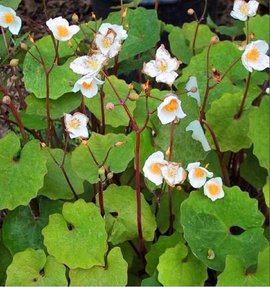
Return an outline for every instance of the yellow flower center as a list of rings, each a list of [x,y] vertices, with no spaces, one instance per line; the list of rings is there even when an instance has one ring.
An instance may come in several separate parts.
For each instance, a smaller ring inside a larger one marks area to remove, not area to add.
[[[87,64],[89,67],[93,69],[97,69],[98,67],[98,61],[93,59],[89,59],[88,61],[87,59]]]
[[[199,167],[197,168],[195,168],[194,173],[195,178],[196,177],[200,177],[198,178],[203,177],[205,176],[205,171],[203,170]]]
[[[76,118],[72,119],[69,123],[70,128],[71,128],[75,129],[79,127],[80,123],[81,122],[77,119]]]
[[[13,14],[11,13],[5,13],[4,16],[4,22],[10,24],[14,22],[15,20],[15,18]]]
[[[150,167],[151,172],[155,173],[156,174],[160,174],[161,172],[161,167],[164,166],[160,163],[152,163]]]
[[[164,110],[168,112],[174,112],[178,107],[178,103],[176,99],[172,99],[168,104],[163,107]]]
[[[104,48],[109,48],[111,46],[112,42],[112,40],[108,37],[104,37],[103,41],[102,39],[102,44]]]
[[[213,195],[213,196],[218,194],[220,190],[220,188],[218,184],[214,183],[210,183],[209,185],[208,183],[208,190],[211,195]]]
[[[243,15],[247,15],[248,13],[248,4],[245,2],[243,2],[240,7],[240,11]]]
[[[260,53],[258,49],[257,48],[253,48],[246,54],[246,58],[251,61],[257,61],[260,55]]]
[[[177,169],[170,167],[168,169],[168,176],[171,177],[175,176],[177,171]]]
[[[163,60],[161,60],[159,64],[159,69],[161,72],[165,72],[166,71],[168,67],[167,63]]]
[[[84,82],[82,83],[82,87],[85,89],[91,89],[92,88],[94,84],[93,85],[93,81],[89,82],[91,83]]]
[[[66,26],[62,25],[58,25],[57,28],[57,33],[59,37],[64,37],[68,36],[69,32]]]

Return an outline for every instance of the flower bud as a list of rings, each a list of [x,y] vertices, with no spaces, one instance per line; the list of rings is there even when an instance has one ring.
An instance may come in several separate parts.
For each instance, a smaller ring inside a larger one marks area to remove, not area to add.
[[[255,33],[251,32],[249,35],[251,41],[252,40],[255,38]]]
[[[211,41],[210,39],[211,44],[215,44],[219,42],[219,37],[216,35],[215,35],[211,37]]]
[[[105,171],[106,171],[104,167],[105,166],[103,166],[99,168],[98,173],[100,176],[104,176],[105,175]]]
[[[28,49],[27,44],[25,42],[21,42],[20,45],[21,49],[26,50]]]
[[[9,65],[13,67],[14,67],[18,66],[19,60],[20,59],[14,59],[16,58],[12,59],[11,58]]]
[[[189,15],[193,15],[195,13],[194,9],[190,8],[187,10],[187,14]]]
[[[41,147],[44,148],[46,147],[46,143],[42,142],[40,142]]]
[[[125,18],[127,15],[127,8],[125,8],[122,13],[121,16],[123,18]]]
[[[195,86],[191,88],[190,91],[190,92],[194,93],[197,92],[198,88],[197,90],[197,86],[196,88]]]
[[[115,105],[112,103],[110,102],[106,104],[106,108],[109,112],[110,111],[114,110]]]
[[[136,100],[141,96],[135,92],[131,92],[128,97],[129,99],[134,101]]]
[[[88,144],[88,140],[81,140],[81,142],[83,145],[87,145]]]
[[[119,141],[115,143],[116,148],[118,146],[120,146],[126,143],[126,141]]]
[[[94,21],[96,18],[96,16],[94,12],[91,12],[91,17]]]
[[[108,180],[112,179],[114,174],[112,173],[114,172],[110,172],[107,174],[107,178]]]
[[[11,98],[9,96],[5,96],[2,98],[2,102],[7,105],[9,105],[11,102]]]
[[[74,12],[72,16],[72,20],[74,23],[78,23],[79,19],[78,15],[75,13]]]

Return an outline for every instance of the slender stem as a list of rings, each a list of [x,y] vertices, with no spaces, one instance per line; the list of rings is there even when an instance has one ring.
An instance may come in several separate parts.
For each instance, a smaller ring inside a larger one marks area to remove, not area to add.
[[[251,43],[250,42],[250,38],[249,23],[249,18],[248,16],[246,23],[246,30],[247,36],[246,34],[247,44]]]
[[[105,213],[104,208],[103,192],[103,185],[101,176],[99,176],[98,187],[98,196],[100,211],[100,212],[103,217]]]
[[[158,11],[159,5],[159,0],[155,0],[155,10]]]
[[[51,139],[51,124],[50,107],[50,100],[49,98],[50,92],[49,74],[46,70],[45,74],[46,88],[46,113],[47,121],[46,138],[46,145],[49,145],[49,143]]]
[[[104,100],[105,94],[103,89],[103,85],[100,90],[100,98],[101,114],[101,119],[100,132],[101,134],[105,134],[105,113]]]
[[[175,129],[175,125],[176,127],[174,120],[171,124],[170,134],[169,149],[169,156],[168,158],[170,162],[172,160],[173,150],[174,137]]]
[[[42,1],[44,12],[46,19],[48,19],[48,15],[47,10],[46,0],[42,0]]]
[[[208,129],[211,135],[214,142],[214,143],[217,153],[219,160],[219,162],[223,177],[225,185],[228,186],[230,186],[230,180],[227,168],[223,161],[223,154],[220,149],[218,141],[213,129],[209,123],[206,120],[202,119],[202,121]]]
[[[145,248],[143,235],[142,228],[142,209],[141,204],[140,175],[140,132],[136,132],[136,140],[135,159],[135,167],[136,175],[135,173],[136,185],[136,191],[137,211],[137,226],[139,241],[139,248],[141,257],[143,258],[145,254]]]
[[[86,111],[85,100],[83,95],[81,95],[81,112],[85,115],[86,115]]]
[[[60,167],[61,165],[61,167],[64,166],[66,156],[67,152],[68,142],[68,134],[69,133],[65,132],[65,139],[64,150],[64,154],[62,160]]]
[[[3,27],[1,25],[1,30],[3,37],[4,45],[6,49],[7,53],[8,57],[9,55],[9,48],[7,42],[6,35]]]
[[[207,50],[206,59],[206,76],[207,78],[205,91],[202,105],[200,111],[200,121],[202,121],[202,119],[205,119],[205,110],[210,89],[209,82],[210,84],[209,67],[209,60],[210,52],[212,45],[211,43],[210,43]]]
[[[234,118],[237,119],[239,119],[240,118],[242,114],[244,109],[244,105],[248,94],[248,90],[250,85],[251,77],[251,72],[249,72],[246,82],[244,94],[242,99],[238,113],[236,114]]]

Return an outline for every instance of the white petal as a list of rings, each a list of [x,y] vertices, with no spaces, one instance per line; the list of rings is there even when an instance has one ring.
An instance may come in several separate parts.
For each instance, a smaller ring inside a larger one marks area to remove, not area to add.
[[[253,62],[249,62],[249,64],[253,69],[258,71],[262,71],[267,68],[269,68],[269,56],[262,54],[257,61],[252,63]]]
[[[159,82],[165,83],[169,85],[169,86],[173,86],[172,85],[178,75],[176,72],[165,72],[158,74],[156,77],[156,81]]]
[[[81,87],[80,82],[79,84],[80,79],[77,81],[76,81],[72,90],[72,92],[76,93],[77,92],[81,89]]]
[[[174,71],[178,69],[180,64],[181,64],[181,62],[175,58],[172,58],[167,60],[168,67],[168,71]]]
[[[241,60],[244,67],[250,72],[252,72],[252,70],[251,66],[250,66],[248,61],[246,59],[246,53],[244,52],[241,57]]]
[[[263,40],[258,40],[253,42],[253,46],[257,48],[262,54],[266,54],[269,48],[269,46],[267,42]]]
[[[204,194],[208,197],[213,201],[217,200],[215,199],[223,198],[224,196],[224,192],[222,186],[222,179],[219,177],[215,177],[217,178],[213,178],[209,180],[208,180],[204,186]],[[218,186],[219,187],[219,191],[218,193],[214,195],[210,193],[209,186],[212,184],[214,184]]]
[[[121,43],[117,40],[115,40],[115,41],[111,46],[108,53],[108,57],[111,58],[115,57],[119,52],[121,49]]]
[[[206,176],[202,177],[196,177],[195,174],[195,169],[193,169],[188,175],[189,181],[192,187],[196,188],[200,188],[205,184],[206,180]]]
[[[156,62],[153,60],[152,60],[148,62],[143,64],[143,68],[142,72],[151,77],[156,77],[158,73],[158,70],[156,66]]]
[[[176,117],[180,119],[184,118],[185,116],[186,118],[186,115],[183,111],[181,107],[181,103],[180,103],[175,113]]]
[[[12,34],[17,35],[18,35],[19,32],[21,28],[22,22],[20,17],[16,16],[15,21],[10,25],[9,26],[9,30]]]
[[[248,16],[255,16],[259,5],[259,2],[258,2],[254,0],[250,0],[248,3],[248,9],[249,7]]]
[[[69,25],[69,30],[72,36],[79,32],[80,28],[78,25],[71,25],[70,27]]]
[[[80,126],[87,126],[88,121],[89,121],[88,117],[83,114],[79,112],[77,112],[73,114],[73,118],[74,117],[80,121]]]
[[[109,28],[112,28],[112,24],[108,23],[102,23],[98,30],[99,33],[105,36],[107,33]]]
[[[198,120],[194,120],[186,127],[186,131],[192,131],[192,138],[200,142],[201,142],[203,148],[206,152],[211,150],[211,148],[205,136],[205,134],[203,130],[199,121]]]
[[[234,11],[231,11],[230,15],[234,18],[241,21],[245,21],[247,20],[247,16],[239,12],[232,10]]]
[[[96,83],[93,83],[93,87],[91,89],[87,89],[81,88],[81,91],[84,96],[88,98],[91,98],[95,96],[98,92],[98,87]]]
[[[77,130],[77,135],[80,137],[84,138],[88,138],[89,136],[88,130],[87,127],[84,127],[80,126]]]
[[[163,44],[157,49],[156,54],[156,59],[159,60],[166,60],[171,59],[170,53],[166,50],[165,46]]]
[[[200,166],[200,162],[196,162],[188,164],[187,169],[190,173],[191,168],[192,169]]]

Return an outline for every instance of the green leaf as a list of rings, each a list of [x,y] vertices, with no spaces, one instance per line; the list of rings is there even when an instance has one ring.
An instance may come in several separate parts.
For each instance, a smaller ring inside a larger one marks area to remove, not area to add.
[[[44,153],[47,159],[47,166],[48,172],[44,179],[44,183],[43,187],[39,190],[39,194],[47,197],[54,200],[59,199],[70,199],[74,198],[74,194],[73,194],[69,185],[60,167],[64,156],[64,151],[60,149],[45,149]],[[84,190],[83,180],[79,178],[71,168],[71,154],[67,153],[65,157],[64,168],[70,182],[74,190],[77,195],[82,194]],[[55,159],[58,163],[56,165]]]
[[[157,271],[150,277],[148,277],[142,280],[141,285],[142,286],[163,286],[159,283],[161,282],[158,282],[157,275]]]
[[[217,138],[219,145],[221,151],[231,151],[236,152],[244,148],[248,148],[252,145],[250,139],[247,135],[249,128],[249,116],[250,110],[244,109],[244,110],[240,118],[235,118],[235,117],[239,110],[243,95],[241,93],[233,94],[227,94],[223,95],[219,100],[213,102],[210,109],[206,115],[207,122],[209,123],[213,130]],[[214,144],[211,135],[207,130],[207,135],[210,143],[214,148]]]
[[[202,286],[207,278],[207,267],[201,262],[193,256],[193,255],[183,243],[178,243],[175,247],[169,248],[161,255],[159,259],[159,263],[157,267],[159,273],[158,280],[165,286]]]
[[[146,271],[150,276],[153,275],[159,262],[159,257],[167,250],[165,249],[173,247],[176,245],[180,242],[184,241],[183,240],[182,236],[177,232],[176,231],[173,235],[169,236],[160,236],[158,240],[158,241],[151,245],[149,252],[147,253],[145,258],[147,262],[146,267]]]
[[[158,210],[157,217],[157,223],[159,231],[163,234],[167,231],[168,231],[170,218],[169,211],[169,193],[167,192],[162,195],[160,202],[160,206]],[[175,218],[180,218],[180,207],[182,203],[187,197],[187,193],[180,191],[176,189],[173,189],[172,194],[173,213]],[[180,231],[178,232],[183,232],[182,227],[179,220],[175,220],[173,225],[175,230]]]
[[[72,91],[72,81],[76,81],[78,77],[69,67],[70,60],[67,61],[60,65],[53,64],[54,60],[55,56],[54,47],[51,36],[45,36],[36,42],[34,46],[28,52],[25,57],[23,68],[24,76],[24,80],[25,86],[29,93],[33,93],[38,99],[46,98],[46,74],[42,65],[31,55],[33,55],[40,60],[40,53],[45,64],[47,71],[53,65],[53,67],[49,75],[49,99],[57,99],[64,94]],[[68,42],[63,42],[59,41],[59,53],[60,57],[66,57],[71,55],[74,53],[73,48],[68,47]]]
[[[137,208],[136,201],[136,192],[131,188],[127,186],[117,186],[113,184],[108,187],[104,193],[104,202],[105,212],[106,228],[109,234],[109,241],[114,245],[121,243],[125,241],[135,239],[138,237],[137,230],[137,217],[136,212]],[[155,217],[152,213],[151,208],[145,200],[142,193],[142,202],[141,200],[142,208],[142,224],[143,234],[144,240],[149,241],[153,240],[156,227]]]
[[[184,231],[184,236],[194,254],[203,262],[212,269],[220,271],[224,269],[226,256],[230,254],[236,256],[241,257],[244,261],[246,265],[250,265],[255,264],[258,253],[266,246],[266,239],[263,234],[263,228],[261,228],[264,221],[263,215],[258,210],[256,199],[250,199],[247,193],[242,192],[237,186],[229,188],[223,187],[225,194],[224,198],[218,200],[213,203],[210,199],[203,195],[202,191],[193,191],[190,195],[188,199],[184,201],[181,207],[181,221]],[[209,256],[210,252],[214,256]]]
[[[124,42],[121,50],[119,56],[119,62],[125,60],[143,52],[147,51],[152,48],[156,45],[160,38],[160,23],[158,19],[156,11],[152,10],[148,10],[144,8],[140,7],[134,10],[130,9],[127,10],[127,15],[124,19],[124,27],[126,30],[128,25],[128,38]],[[110,13],[109,17],[103,22],[115,24],[121,24],[122,19],[119,11]]]
[[[114,127],[123,126],[127,126],[129,123],[129,118],[123,106],[119,105],[115,106],[113,110],[106,109],[106,106],[108,103],[119,104],[119,101],[117,97],[108,80],[105,80],[105,83],[103,87],[105,95],[104,100],[105,117],[105,121],[106,125],[109,125]],[[120,80],[114,76],[110,76],[109,79],[119,95],[123,100],[128,95],[129,91],[128,86],[124,80]],[[85,99],[85,103],[91,112],[100,120],[102,116],[101,111],[101,103],[99,95],[89,99]],[[131,114],[135,108],[136,103],[130,100],[126,102]]]
[[[12,257],[9,251],[4,245],[2,242],[1,237],[1,231],[0,233],[0,285],[3,286],[6,280],[6,270],[7,268],[10,264],[12,260]]]
[[[95,266],[88,270],[80,269],[70,270],[69,274],[71,282],[70,285],[73,286],[127,286],[127,270],[128,264],[123,258],[120,247],[114,247],[110,252],[107,258],[107,262],[106,266]]]
[[[28,114],[24,111],[20,111],[20,116],[24,127],[31,129],[42,130],[42,129],[46,129],[47,125],[46,118],[41,116],[37,114],[30,115]],[[16,122],[16,119],[12,116],[11,115],[11,119]]]
[[[56,100],[51,99],[49,100],[50,110],[50,114],[52,119],[57,119],[63,117],[64,113],[69,113],[75,109],[80,105],[81,101],[81,96],[78,94],[72,93],[68,93],[66,94],[65,94],[60,98]],[[26,97],[26,102],[27,106],[26,113],[30,115],[37,115],[41,116],[46,117],[46,100],[44,99],[38,99],[32,94],[31,94]]]
[[[43,178],[47,171],[46,166],[46,160],[42,152],[38,140],[33,140],[29,142],[20,150],[20,142],[18,137],[14,133],[10,132],[4,138],[0,139],[0,195],[1,199],[0,204],[0,210],[7,208],[12,210],[13,209],[20,205],[27,205],[32,198],[36,197],[38,190],[43,186]],[[19,159],[15,161],[14,156],[20,151]]]
[[[210,43],[211,39],[215,34],[211,31],[207,25],[201,24],[200,23],[198,30],[195,45],[195,53],[196,53],[200,52],[203,48],[207,47]],[[194,21],[189,23],[184,23],[183,28],[183,33],[185,37],[189,42],[190,49],[191,48],[192,48],[194,36],[197,24],[198,23]]]
[[[256,40],[264,40],[269,43],[270,39],[269,32],[269,23],[270,19],[269,15],[259,16],[261,15],[257,15],[254,17],[250,17],[249,20],[249,26],[250,32],[254,33],[255,38],[253,39]]]
[[[109,168],[112,172],[116,173],[123,172],[126,168],[131,159],[134,157],[134,149],[132,137],[128,137],[122,134],[111,134],[101,135],[93,132],[87,144],[82,144],[75,149],[72,154],[71,161],[73,169],[81,178],[86,180],[92,183],[98,183],[98,172],[101,165],[103,162],[103,165]],[[97,163],[94,160],[91,154],[92,153]],[[121,156],[121,160],[119,160],[119,156]]]
[[[188,42],[182,29],[178,27],[173,27],[169,35],[169,40],[171,51],[177,58],[183,62],[183,63],[188,64],[192,56],[192,52],[188,44]]]
[[[258,261],[256,271],[250,271],[246,269],[242,262],[240,258],[237,258],[229,254],[226,259],[226,266],[224,270],[218,277],[217,286],[269,286],[269,272],[270,268],[269,263],[269,246],[259,253],[258,257]]]
[[[6,286],[67,286],[67,280],[65,274],[66,270],[65,266],[57,262],[54,257],[50,256],[46,257],[45,252],[40,249],[36,250],[29,248],[24,251],[18,253],[14,255],[13,260],[11,264],[7,270],[7,275]]]
[[[95,265],[104,265],[104,255],[107,249],[107,242],[106,244],[107,235],[105,229],[105,224],[98,208],[92,203],[86,203],[82,198],[73,203],[66,202],[63,206],[62,214],[54,214],[50,216],[48,225],[42,230],[42,234],[44,237],[44,244],[47,248],[49,254],[55,257],[58,262],[63,263],[70,268],[83,268],[88,269]]]
[[[49,219],[49,215],[57,212],[61,212],[62,207],[62,203],[58,201],[51,201],[45,198],[41,198],[37,204],[36,208],[39,214],[38,216],[34,215],[33,212],[29,206],[21,206],[10,212],[9,212],[4,221],[3,226],[3,242],[10,251],[13,254],[24,250],[28,247],[35,248],[44,248],[42,234],[41,236],[41,231],[48,223]]]
[[[258,159],[261,166],[269,170],[269,112],[269,106],[270,102],[269,97],[264,97],[261,103],[259,108],[254,108],[249,117],[249,121],[250,127],[248,131],[248,135],[252,141],[254,146],[253,152]]]
[[[267,178],[267,182],[263,188],[264,198],[265,196],[265,201],[267,206],[270,207],[270,184],[269,175]]]
[[[12,9],[16,10],[18,7],[21,1],[22,0],[1,0],[0,2],[0,6],[1,5],[12,8]]]
[[[7,51],[4,40],[2,33],[1,32],[0,39],[0,58],[1,62],[4,60],[7,55]],[[9,31],[6,31],[5,35],[7,43],[9,43],[10,40],[12,35]],[[1,5],[1,1],[0,3]]]

